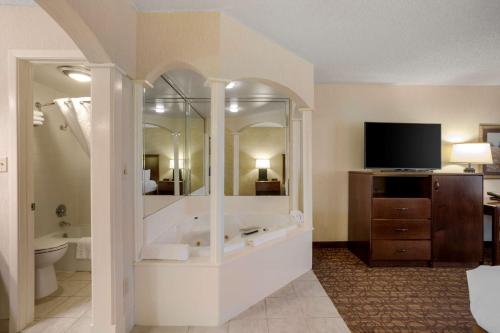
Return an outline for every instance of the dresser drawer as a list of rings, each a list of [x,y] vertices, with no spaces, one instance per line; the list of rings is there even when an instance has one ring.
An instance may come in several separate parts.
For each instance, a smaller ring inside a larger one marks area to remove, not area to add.
[[[374,240],[372,244],[372,260],[431,260],[431,242],[428,240]]]
[[[372,217],[375,219],[431,219],[431,203],[430,199],[424,198],[374,198],[372,202]]]
[[[395,240],[412,239],[431,239],[430,224],[430,220],[417,220],[386,219],[382,220],[372,220],[372,239],[391,239]]]

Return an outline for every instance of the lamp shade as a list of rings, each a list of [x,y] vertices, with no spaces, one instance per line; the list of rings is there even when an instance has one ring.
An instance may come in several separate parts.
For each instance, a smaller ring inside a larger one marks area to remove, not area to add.
[[[464,143],[460,144],[453,144],[450,162],[461,163],[486,164],[493,164],[493,162],[490,144],[488,143]]]
[[[268,159],[256,159],[256,168],[261,169],[266,169],[270,168],[270,160]]]
[[[169,162],[169,165],[170,169],[174,169],[175,167],[175,162],[174,164],[175,160],[173,159],[172,158]],[[179,164],[179,166],[178,164],[179,169],[183,169],[184,167],[184,160],[180,159],[179,161],[178,159]]]

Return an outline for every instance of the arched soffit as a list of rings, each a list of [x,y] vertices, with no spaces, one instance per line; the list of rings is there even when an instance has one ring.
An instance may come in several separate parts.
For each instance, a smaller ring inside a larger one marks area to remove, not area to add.
[[[176,134],[176,132],[168,128],[164,125],[160,125],[155,123],[149,122],[144,122],[143,124],[143,128],[158,128],[164,130],[170,134]],[[151,127],[148,127],[149,126]]]
[[[311,107],[304,99],[299,96],[295,91],[288,87],[275,81],[268,79],[253,77],[244,77],[242,78],[236,79],[233,81],[242,81],[259,82],[267,85],[275,89],[288,98],[295,102],[297,106],[302,107]]]
[[[268,128],[282,128],[286,127],[282,124],[277,122],[271,122],[257,122],[256,123],[248,124],[238,130],[239,134],[249,128],[255,127]],[[258,126],[260,125],[267,125],[265,126]]]
[[[65,0],[35,0],[38,5],[63,29],[79,48],[89,62],[94,63],[110,63],[113,61],[102,46],[97,37],[80,16]]]
[[[145,78],[145,80],[148,84],[152,85],[158,80],[160,76],[169,72],[170,71],[178,69],[186,69],[194,72],[206,78],[210,77],[206,72],[189,63],[189,62],[177,60],[173,61],[169,60],[158,65],[150,72],[149,72]]]

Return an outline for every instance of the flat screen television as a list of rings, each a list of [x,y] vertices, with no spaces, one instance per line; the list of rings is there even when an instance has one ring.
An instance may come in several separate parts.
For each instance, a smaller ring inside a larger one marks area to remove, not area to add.
[[[441,168],[441,124],[398,123],[365,122],[365,169],[392,169],[415,170],[429,170]]]

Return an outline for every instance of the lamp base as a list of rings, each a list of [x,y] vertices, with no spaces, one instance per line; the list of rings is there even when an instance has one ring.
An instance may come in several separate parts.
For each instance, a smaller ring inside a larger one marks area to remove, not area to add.
[[[467,167],[464,170],[465,173],[475,173],[475,170],[472,166],[470,162]]]
[[[259,176],[258,181],[266,181],[268,180],[267,175],[267,169],[263,168],[264,169],[259,169]]]

